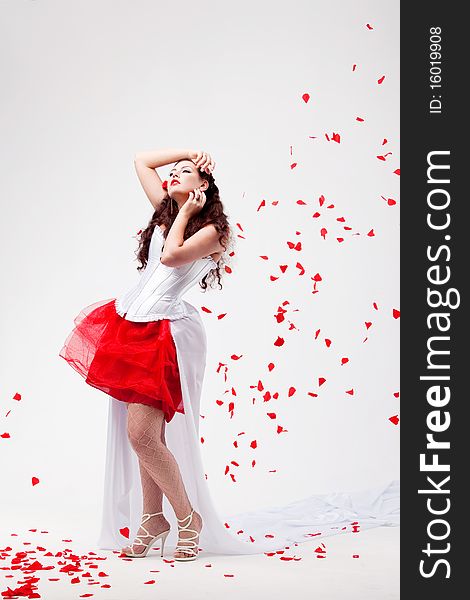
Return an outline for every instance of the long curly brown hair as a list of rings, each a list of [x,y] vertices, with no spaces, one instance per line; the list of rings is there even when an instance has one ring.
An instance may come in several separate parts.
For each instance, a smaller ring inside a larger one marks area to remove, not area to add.
[[[189,219],[183,237],[184,241],[203,227],[209,224],[213,224],[219,234],[219,241],[225,250],[218,262],[216,268],[210,270],[199,283],[203,291],[208,287],[206,279],[211,283],[217,278],[221,290],[221,263],[226,264],[225,258],[228,253],[227,251],[233,244],[233,235],[221,201],[219,191],[212,174],[199,170],[199,175],[210,183],[205,191],[206,201],[202,209]],[[136,252],[137,257],[141,264],[136,270],[144,269],[148,261],[149,249],[152,235],[156,226],[165,225],[165,230],[163,234],[165,239],[179,211],[177,202],[171,199],[168,193],[154,212],[145,230],[140,233],[139,246]]]

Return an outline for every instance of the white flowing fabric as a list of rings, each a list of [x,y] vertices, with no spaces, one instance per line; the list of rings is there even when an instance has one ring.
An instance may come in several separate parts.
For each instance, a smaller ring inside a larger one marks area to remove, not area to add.
[[[361,529],[399,524],[399,481],[394,481],[362,492],[316,495],[282,506],[267,507],[222,518],[215,509],[205,477],[199,440],[200,401],[206,362],[207,339],[203,322],[197,308],[183,300],[189,315],[170,322],[171,332],[176,346],[185,414],[177,413],[166,427],[166,442],[177,461],[192,507],[202,515],[203,525],[199,540],[199,546],[203,553],[226,554],[254,554],[282,549],[288,545],[339,533],[356,521]],[[97,546],[102,549],[119,550],[136,536],[142,517],[142,492],[137,455],[130,444],[127,433],[127,404],[109,396],[108,426],[105,470],[102,527]],[[174,549],[177,542],[177,521],[165,495],[163,509],[172,527],[166,544]],[[129,527],[129,538],[123,536],[119,531],[125,527]],[[243,534],[234,533],[243,530]]]

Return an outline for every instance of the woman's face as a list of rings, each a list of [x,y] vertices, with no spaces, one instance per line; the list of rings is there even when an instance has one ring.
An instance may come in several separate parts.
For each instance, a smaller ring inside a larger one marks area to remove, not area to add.
[[[182,197],[188,197],[190,192],[199,187],[204,191],[207,187],[207,182],[201,177],[195,164],[190,160],[185,160],[177,163],[171,170],[168,177],[168,186],[167,190],[168,194],[171,198]],[[172,181],[177,181],[178,183],[172,183]]]

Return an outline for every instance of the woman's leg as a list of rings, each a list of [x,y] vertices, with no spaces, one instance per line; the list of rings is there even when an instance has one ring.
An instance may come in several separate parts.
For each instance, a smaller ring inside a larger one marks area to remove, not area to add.
[[[143,463],[140,459],[138,458],[142,489],[143,505],[142,510],[143,514],[152,514],[162,512],[163,497],[163,493],[160,487],[156,484]],[[170,528],[170,524],[164,515],[154,515],[144,523],[144,527],[150,534],[155,535]],[[134,553],[141,553],[145,546],[139,543],[135,543],[130,546],[126,546],[123,550],[133,549]],[[144,529],[140,527],[136,536],[140,538],[145,542],[149,539],[145,537],[146,533]],[[161,430],[161,437],[162,443],[165,443],[164,433],[165,421],[163,421],[163,426]]]
[[[129,403],[128,408],[128,431],[129,441],[139,457],[139,462],[144,466],[144,481],[146,472],[168,499],[174,510],[177,518],[181,520],[190,514],[192,509],[181,475],[176,459],[164,443],[164,428],[165,424],[163,411],[157,408],[137,403]],[[190,528],[200,532],[202,525],[202,519],[195,510]],[[178,544],[185,546],[184,539],[193,537],[194,533],[182,531]],[[177,552],[174,557],[184,557],[185,553]],[[193,546],[189,541],[186,545]],[[188,520],[182,524],[186,525]]]

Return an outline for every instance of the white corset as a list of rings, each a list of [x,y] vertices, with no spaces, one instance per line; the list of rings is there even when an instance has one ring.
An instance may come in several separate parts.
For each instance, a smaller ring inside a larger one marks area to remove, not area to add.
[[[187,316],[187,310],[182,298],[185,292],[197,283],[212,269],[216,268],[217,264],[212,257],[208,256],[177,267],[166,266],[160,262],[163,245],[165,240],[162,229],[156,224],[149,247],[148,261],[145,267],[141,272],[137,284],[115,299],[116,312],[127,320],[132,321],[145,322],[163,319],[175,320]]]

